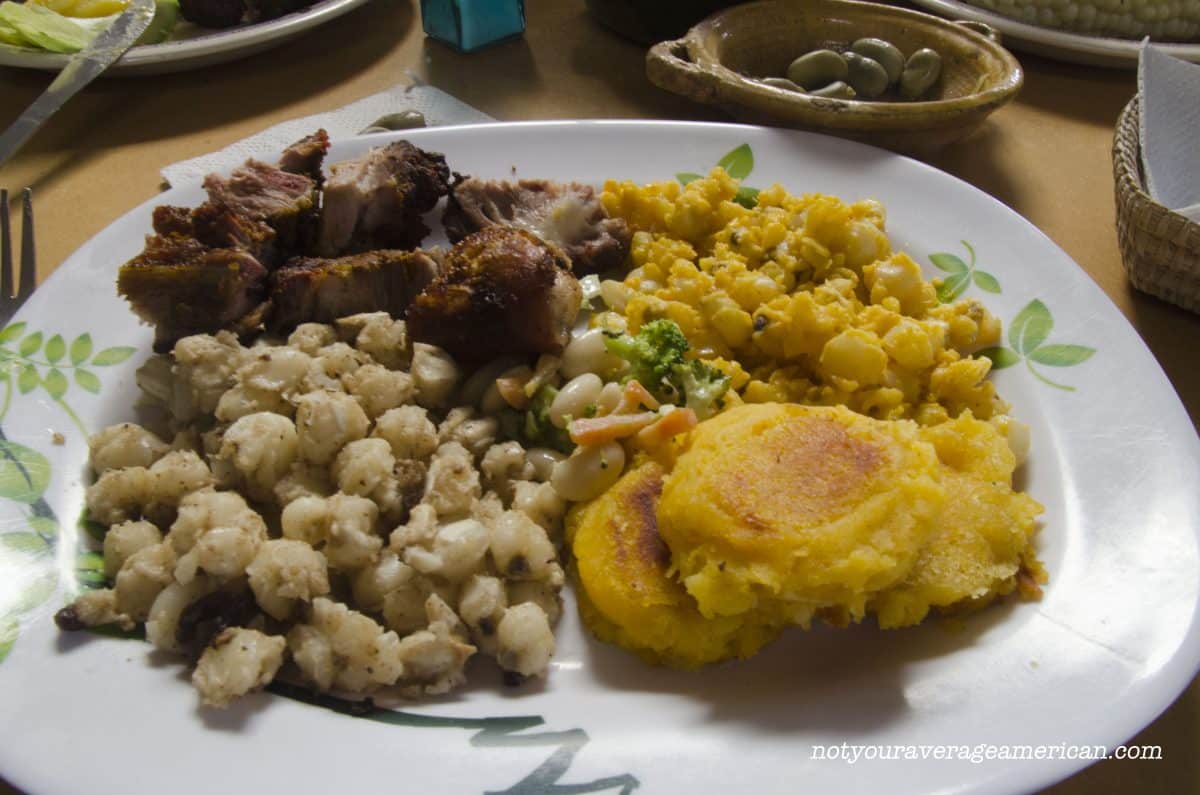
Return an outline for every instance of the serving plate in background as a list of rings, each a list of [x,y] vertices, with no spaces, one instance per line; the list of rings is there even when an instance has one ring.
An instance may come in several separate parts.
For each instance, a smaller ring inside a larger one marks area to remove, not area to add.
[[[993,376],[1016,417],[1032,425],[1033,451],[1019,475],[1023,488],[1046,506],[1038,549],[1051,575],[1041,603],[1005,603],[966,618],[952,632],[939,622],[887,633],[870,626],[791,632],[752,660],[686,673],[649,667],[631,654],[594,640],[582,629],[569,594],[550,676],[544,683],[505,689],[497,671],[475,666],[469,688],[447,697],[356,717],[270,693],[251,695],[226,712],[203,711],[181,667],[138,641],[58,633],[50,617],[88,568],[85,537],[76,526],[85,486],[86,434],[131,417],[137,366],[149,353],[152,334],[114,293],[115,268],[142,248],[155,204],[195,205],[203,199],[200,186],[176,188],[131,211],[76,252],[47,280],[0,335],[10,377],[0,384],[0,449],[0,775],[31,795],[103,792],[192,795],[263,789],[305,795],[341,790],[439,792],[645,792],[661,793],[838,791],[1026,793],[1068,776],[1151,722],[1194,677],[1200,657],[1200,441],[1177,396],[1146,346],[1096,284],[1047,237],[999,202],[961,181],[906,157],[826,136],[746,126],[660,122],[554,122],[415,130],[403,136],[444,154],[455,171],[491,178],[535,177],[601,184],[607,179],[672,180],[680,172],[704,173],[734,149],[752,187],[779,182],[793,192],[817,191],[884,202],[891,240],[935,275],[931,255],[952,252],[994,277],[996,293],[965,285],[1006,323],[1007,366]],[[854,747],[946,748],[950,757],[908,760],[830,757],[844,743]],[[330,159],[345,159],[388,137],[337,142]],[[997,758],[987,748],[1048,748],[1039,757]]]
[[[128,50],[122,58],[105,72],[110,75],[149,75],[183,71],[239,59],[282,44],[291,39],[365,4],[368,0],[321,0],[309,8],[268,21],[221,30],[212,30],[189,25],[186,36],[157,44],[136,46]],[[0,65],[49,71],[60,71],[71,55],[36,51],[0,44]]]
[[[956,0],[911,0],[916,5],[947,18],[973,21],[989,25],[1001,32],[1006,43],[1014,49],[1057,60],[1085,65],[1126,69],[1137,69],[1140,40],[1086,35],[1035,26]],[[1200,43],[1163,43],[1156,42],[1155,46],[1176,57],[1200,64]]]
[[[825,132],[909,154],[926,155],[973,132],[993,113],[1015,97],[1024,80],[1019,62],[987,30],[972,23],[956,24],[932,15],[887,5],[849,0],[762,0],[721,10],[691,28],[684,37],[654,45],[647,54],[647,75],[653,84],[702,103],[714,105],[741,121]],[[943,60],[942,74],[928,101],[867,101],[823,98],[766,85],[754,78],[784,75],[791,60],[809,51],[827,47],[842,50],[861,37],[879,37],[894,43],[906,56],[925,46],[938,51]]]

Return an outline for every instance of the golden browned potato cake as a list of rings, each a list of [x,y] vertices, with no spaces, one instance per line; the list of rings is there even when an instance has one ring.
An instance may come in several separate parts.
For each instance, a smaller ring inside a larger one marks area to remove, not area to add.
[[[576,592],[584,622],[598,638],[632,650],[648,661],[688,669],[725,659],[749,657],[778,635],[780,624],[757,613],[711,618],[704,617],[687,591],[670,575],[671,555],[658,533],[656,510],[662,486],[663,470],[656,462],[648,460],[632,468],[600,498],[576,506],[567,517],[567,535],[574,553],[573,573],[579,586]]]
[[[812,407],[793,404],[740,405],[699,425],[665,481],[658,514],[659,528],[685,586],[705,617],[734,616],[756,609],[805,626],[819,609],[844,610],[853,621],[863,617],[870,596],[903,580],[926,543],[944,499],[937,455],[912,421],[877,421],[841,407]]]
[[[1045,580],[1032,546],[1042,505],[1026,494],[1014,491],[1011,486],[1016,460],[1003,435],[992,424],[974,419],[969,414],[922,431],[922,436],[932,443],[944,465],[941,478],[949,497],[935,523],[935,528],[904,581],[873,598],[871,608],[882,628],[908,627],[921,621],[932,608],[978,608],[1015,589],[1019,573],[1025,571],[1033,579]]]

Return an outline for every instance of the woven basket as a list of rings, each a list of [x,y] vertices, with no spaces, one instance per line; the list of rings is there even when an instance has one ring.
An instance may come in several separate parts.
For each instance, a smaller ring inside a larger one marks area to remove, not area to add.
[[[1136,96],[1122,111],[1117,124],[1113,150],[1117,232],[1124,265],[1133,287],[1195,312],[1200,312],[1200,225],[1154,201],[1147,193],[1142,172],[1139,132],[1139,104]]]

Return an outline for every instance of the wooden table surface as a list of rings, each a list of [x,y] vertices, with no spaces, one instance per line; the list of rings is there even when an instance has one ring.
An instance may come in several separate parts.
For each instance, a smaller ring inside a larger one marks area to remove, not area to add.
[[[524,38],[465,56],[424,38],[415,1],[378,0],[278,49],[230,64],[177,75],[100,80],[67,105],[12,162],[0,169],[0,184],[11,189],[31,185],[37,193],[39,278],[43,278],[95,233],[160,190],[159,167],[214,150],[280,121],[332,109],[406,80],[407,71],[500,120],[619,118],[726,120],[724,116],[652,87],[644,76],[644,50],[596,25],[578,0],[527,0],[528,29]],[[1143,337],[1179,393],[1194,423],[1200,420],[1200,317],[1132,290],[1125,277],[1116,240],[1110,151],[1115,120],[1135,89],[1134,74],[1061,64],[1017,53],[1026,70],[1026,84],[1017,102],[994,115],[983,130],[928,161],[971,183],[1007,204],[1045,232],[1093,277]],[[1131,742],[1162,745],[1163,761],[1103,761],[1047,791],[1057,794],[1198,791],[1200,775],[1200,683],[1195,681],[1176,703]],[[0,130],[49,84],[48,74],[0,68]],[[0,780],[0,795],[13,792]]]

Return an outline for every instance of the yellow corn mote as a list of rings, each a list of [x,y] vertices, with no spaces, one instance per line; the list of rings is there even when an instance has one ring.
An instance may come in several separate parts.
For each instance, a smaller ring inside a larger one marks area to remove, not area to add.
[[[967,410],[982,420],[1005,414],[1008,409],[986,377],[992,363],[970,353],[999,341],[1001,323],[973,298],[942,305],[917,263],[906,254],[892,250],[885,231],[885,210],[877,201],[847,202],[825,194],[790,195],[779,185],[761,191],[753,210],[733,202],[739,184],[720,168],[684,187],[671,181],[641,186],[630,182],[608,182],[601,198],[608,212],[634,227],[630,272],[622,284],[608,287],[620,292],[619,308],[632,332],[653,319],[668,318],[679,324],[697,355],[731,376],[730,401],[842,405],[879,419],[914,419],[924,425],[934,425]]]

